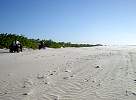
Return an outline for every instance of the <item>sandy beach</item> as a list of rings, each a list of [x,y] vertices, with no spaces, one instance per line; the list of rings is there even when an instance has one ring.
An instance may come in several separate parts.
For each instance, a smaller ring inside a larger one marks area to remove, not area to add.
[[[0,100],[136,100],[136,46],[100,46],[102,47],[74,48],[70,48],[52,49],[48,48],[44,50],[26,50],[20,53],[8,53],[8,50],[0,49]]]

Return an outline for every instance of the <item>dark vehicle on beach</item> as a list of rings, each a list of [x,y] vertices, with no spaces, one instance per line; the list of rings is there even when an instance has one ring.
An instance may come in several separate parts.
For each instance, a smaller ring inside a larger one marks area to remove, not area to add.
[[[12,42],[12,43],[9,47],[9,52],[13,53],[14,52],[18,52],[16,53],[22,52],[22,45],[19,41],[16,41]]]
[[[46,47],[44,43],[44,42],[41,41],[39,47],[39,51],[41,49],[45,49]]]

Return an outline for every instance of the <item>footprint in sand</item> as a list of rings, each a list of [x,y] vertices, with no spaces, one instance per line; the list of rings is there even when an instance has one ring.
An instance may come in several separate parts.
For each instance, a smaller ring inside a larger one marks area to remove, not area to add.
[[[3,96],[7,94],[6,92],[0,92],[0,96]]]
[[[70,74],[71,70],[65,70],[65,72],[69,72]]]
[[[28,87],[34,86],[33,85],[33,81],[30,79],[25,79],[23,84],[23,88]]]
[[[63,77],[63,79],[68,79],[70,77]]]
[[[37,79],[44,79],[46,77],[42,74],[38,74],[37,77]]]
[[[33,92],[33,89],[28,92],[26,93],[23,93],[23,95],[29,95],[33,94],[34,90]]]

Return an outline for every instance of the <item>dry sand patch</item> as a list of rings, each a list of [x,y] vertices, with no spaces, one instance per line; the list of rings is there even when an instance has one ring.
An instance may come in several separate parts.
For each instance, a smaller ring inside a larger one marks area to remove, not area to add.
[[[136,47],[132,47],[128,46],[123,47],[115,46],[116,47],[111,46],[111,47],[107,46],[107,47],[80,48],[71,48],[51,49],[30,51],[26,51],[21,53],[0,53],[0,100],[136,100],[136,59]]]

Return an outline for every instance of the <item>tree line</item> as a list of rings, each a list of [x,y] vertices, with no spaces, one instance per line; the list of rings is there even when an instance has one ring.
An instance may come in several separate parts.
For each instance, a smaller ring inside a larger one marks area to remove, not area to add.
[[[56,42],[52,40],[46,40],[34,39],[30,39],[23,35],[20,35],[8,33],[0,33],[0,48],[9,48],[9,47],[13,41],[17,40],[20,41],[23,46],[23,47],[28,48],[37,49],[39,45],[40,42],[42,41],[46,47],[53,48],[69,47],[86,47],[99,46],[103,46],[100,44],[93,45],[89,44],[74,44],[70,42],[64,43],[66,42]]]

